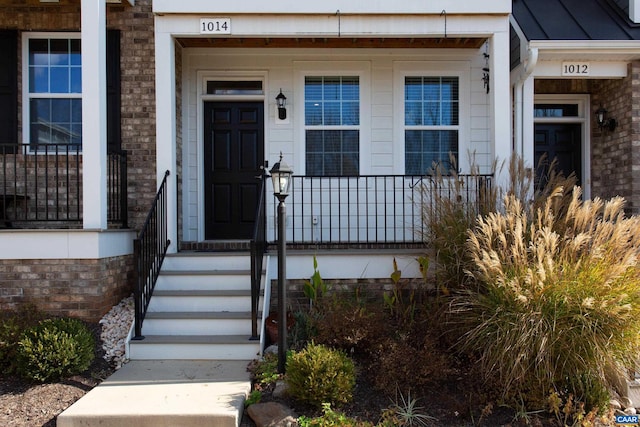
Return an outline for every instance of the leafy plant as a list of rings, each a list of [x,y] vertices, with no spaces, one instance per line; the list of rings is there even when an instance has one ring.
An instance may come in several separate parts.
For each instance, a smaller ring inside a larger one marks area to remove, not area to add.
[[[30,304],[26,304],[20,306],[16,311],[8,311],[0,313],[0,371],[7,375],[15,372],[17,368],[16,363],[17,344],[23,331],[26,329],[35,325],[43,318],[43,314],[34,306]]]
[[[94,358],[94,337],[88,328],[80,320],[69,318],[46,319],[37,325],[25,331],[18,343],[17,357],[18,371],[25,378],[40,382],[55,380],[80,373],[87,369]]]
[[[424,407],[418,406],[418,400],[411,398],[410,392],[405,399],[405,396],[398,390],[395,402],[387,409],[383,413],[381,424],[388,425],[409,427],[416,426],[426,426],[431,422],[437,421],[437,419],[424,413]]]
[[[610,385],[605,373],[608,367],[633,368],[640,350],[640,218],[626,218],[623,212],[624,200],[617,197],[605,202],[599,199],[583,202],[579,187],[574,187],[569,198],[563,187],[557,187],[536,209],[512,195],[505,197],[505,213],[492,213],[480,218],[469,236],[468,251],[473,263],[468,272],[478,286],[456,296],[451,305],[453,324],[463,327],[458,349],[477,356],[486,376],[496,377],[508,397],[522,396],[531,405],[540,406],[551,388],[585,403],[585,411],[605,407],[608,401],[606,390]]]
[[[353,390],[355,386],[355,368],[353,362],[344,352],[311,342],[306,348],[299,352],[291,353],[287,361],[285,380],[289,387],[290,394],[300,401],[319,407],[324,403],[336,404],[349,402],[352,398]]]
[[[330,403],[322,403],[323,415],[319,417],[311,418],[304,416],[298,418],[298,423],[299,427],[373,427],[371,423],[359,421],[349,417],[339,412],[333,410]]]
[[[271,353],[266,353],[261,359],[253,361],[249,368],[255,382],[262,386],[272,384],[276,382],[280,378],[280,374],[278,372],[278,358],[277,354]]]
[[[245,401],[244,403],[244,407],[246,408],[251,405],[260,402],[262,398],[262,392],[259,390],[253,390],[249,395]]]
[[[313,304],[327,292],[328,286],[323,280],[318,269],[318,264],[316,256],[314,254],[313,261],[314,272],[311,276],[309,280],[305,280],[303,288],[304,295],[310,300],[310,307],[313,308]]]

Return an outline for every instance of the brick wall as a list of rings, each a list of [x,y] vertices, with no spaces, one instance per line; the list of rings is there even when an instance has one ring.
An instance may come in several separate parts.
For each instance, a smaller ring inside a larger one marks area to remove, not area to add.
[[[617,195],[626,198],[626,212],[631,213],[640,213],[640,200],[637,187],[639,185],[640,147],[638,140],[637,118],[634,126],[634,103],[637,112],[637,102],[639,98],[638,63],[629,65],[629,72],[627,78],[612,80],[597,80],[592,82],[592,115],[598,109],[601,103],[608,111],[608,117],[614,117],[618,124],[614,131],[600,131],[593,120],[592,125],[592,138],[591,142],[592,156],[591,160],[592,176],[592,188],[594,194],[607,199]]]
[[[122,148],[128,151],[129,226],[138,229],[144,220],[157,190],[155,144],[154,19],[150,0],[137,0],[135,7],[128,4],[107,5],[107,28],[121,30],[121,126]],[[91,320],[97,320],[122,298],[131,292],[133,269],[132,256],[90,260],[0,260],[0,309],[12,308],[22,302],[31,302],[48,312]],[[3,6],[0,15],[0,29],[40,32],[59,31],[80,31],[80,0],[61,0],[57,3],[46,4],[35,0],[17,0],[10,6]],[[19,46],[17,62],[19,93],[22,93],[22,52]],[[19,141],[22,137],[22,99],[20,95],[18,101]]]
[[[91,321],[97,321],[113,306],[132,292],[133,256],[124,256],[93,260],[0,260],[0,310],[15,309],[20,303],[32,303],[41,310],[51,314],[75,317]]]

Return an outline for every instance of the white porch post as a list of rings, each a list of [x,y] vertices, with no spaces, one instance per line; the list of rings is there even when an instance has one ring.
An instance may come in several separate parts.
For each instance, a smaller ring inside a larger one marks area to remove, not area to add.
[[[107,161],[106,92],[106,9],[104,1],[88,0],[81,0],[81,35],[82,57],[82,125],[83,187],[83,229],[107,229],[107,190],[106,165]]]
[[[494,155],[499,162],[508,161],[512,152],[512,143],[511,130],[512,116],[509,65],[509,36],[508,21],[503,30],[495,33],[490,40],[491,103],[493,112],[491,122],[491,135],[494,146]],[[496,185],[504,187],[507,182],[508,169],[507,164],[496,174]]]
[[[158,21],[161,17],[156,17],[155,47],[156,97],[156,147],[157,169],[157,182],[159,186],[167,169],[171,172],[168,178],[167,208],[168,236],[171,242],[168,252],[173,253],[177,252],[177,216],[176,145],[176,114],[175,91],[175,48],[173,39],[170,33],[160,32]]]

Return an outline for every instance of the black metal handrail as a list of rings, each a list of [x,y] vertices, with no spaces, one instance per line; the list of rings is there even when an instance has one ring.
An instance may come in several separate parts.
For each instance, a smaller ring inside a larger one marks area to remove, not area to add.
[[[8,223],[28,223],[30,227],[50,227],[52,223],[63,223],[67,227],[81,226],[82,221],[83,185],[83,158],[81,145],[73,144],[32,143],[27,145],[0,143],[0,219]],[[127,182],[127,152],[123,150],[107,152],[107,218],[110,224],[119,226],[124,228],[128,227]]]
[[[252,339],[259,339],[258,326],[258,319],[260,292],[260,288],[263,265],[263,260],[267,245],[266,242],[266,235],[265,231],[266,219],[265,198],[266,180],[264,174],[261,177],[261,181],[255,217],[255,223],[252,238],[250,242],[251,262],[251,301]]]
[[[366,244],[373,245],[421,244],[428,229],[423,217],[424,209],[430,209],[440,197],[454,197],[464,204],[480,200],[490,191],[493,181],[492,175],[473,174],[440,177],[411,175],[366,175],[350,177],[293,176],[292,187],[288,200],[289,212],[287,216],[287,243],[306,245]],[[275,219],[277,205],[273,205]],[[276,241],[274,228],[272,241]]]
[[[135,318],[134,339],[139,340],[144,338],[141,333],[143,321],[163,262],[170,243],[167,230],[167,179],[171,172],[167,170],[143,226],[134,242],[134,256],[136,267],[136,273],[134,294]]]

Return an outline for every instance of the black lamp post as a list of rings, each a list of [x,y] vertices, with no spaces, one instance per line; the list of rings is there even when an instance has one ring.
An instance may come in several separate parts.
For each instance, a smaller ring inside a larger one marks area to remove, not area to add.
[[[291,178],[293,171],[282,159],[282,154],[281,152],[279,162],[275,163],[270,171],[274,190],[274,196],[278,198],[279,202],[278,211],[278,373],[285,373],[287,343],[286,304],[286,233],[285,228],[286,210],[284,202],[289,193]]]

